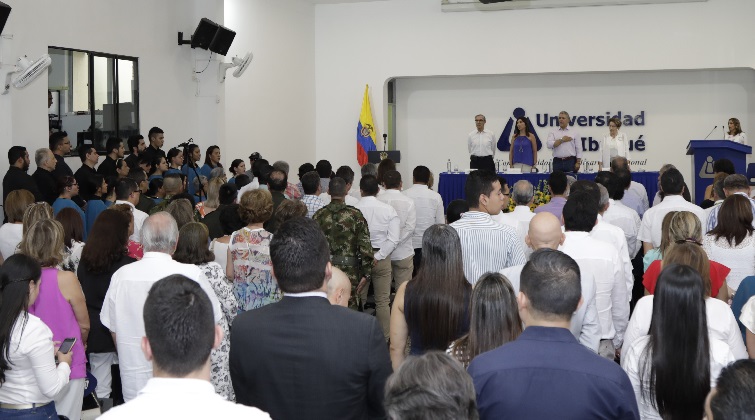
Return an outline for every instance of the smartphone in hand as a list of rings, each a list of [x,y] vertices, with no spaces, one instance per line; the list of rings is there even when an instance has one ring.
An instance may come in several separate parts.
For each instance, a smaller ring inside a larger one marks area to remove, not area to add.
[[[58,350],[59,351],[64,354],[66,354],[70,352],[72,348],[76,341],[76,338],[66,338],[62,343]]]

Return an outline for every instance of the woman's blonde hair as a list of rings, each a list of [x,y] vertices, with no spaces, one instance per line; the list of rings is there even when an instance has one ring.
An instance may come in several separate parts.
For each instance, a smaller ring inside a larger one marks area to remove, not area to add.
[[[258,189],[245,192],[241,197],[239,201],[239,207],[238,212],[240,217],[246,224],[261,223],[268,221],[272,215],[273,211],[273,205],[271,193],[267,190],[262,190]]]
[[[64,230],[62,224],[56,220],[47,218],[36,221],[23,236],[21,243],[19,245],[19,252],[29,256],[37,260],[42,267],[53,267],[58,265],[64,259]]]
[[[210,180],[207,189],[207,198],[204,205],[210,208],[216,208],[220,205],[219,200],[219,189],[225,182],[222,177],[215,177]]]
[[[25,235],[30,227],[36,222],[43,219],[53,219],[53,208],[46,202],[36,202],[27,207],[23,215],[23,221],[22,219],[23,226],[22,233]]]
[[[701,223],[697,216],[690,212],[686,211],[680,211],[676,212],[671,212],[664,217],[663,230],[663,235],[667,236],[665,242],[662,237],[661,250],[661,255],[664,256],[673,248],[676,242],[681,241],[690,241],[698,243],[702,243],[702,230]],[[668,226],[666,229],[666,218],[668,218]]]

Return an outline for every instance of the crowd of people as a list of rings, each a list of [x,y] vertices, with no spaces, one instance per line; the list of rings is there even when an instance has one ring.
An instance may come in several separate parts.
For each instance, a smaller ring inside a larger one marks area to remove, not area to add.
[[[256,152],[224,169],[219,146],[206,148],[204,163],[198,144],[163,152],[164,131],[154,126],[147,138],[108,139],[102,163],[95,147],[84,145],[77,151],[83,165],[74,173],[63,160],[72,148],[66,133],[52,133],[49,147],[33,152],[37,170],[29,176],[30,154],[20,145],[8,150],[10,168],[3,181],[5,221],[0,232],[0,418],[81,418],[86,383],[96,380],[95,398],[115,404],[101,418],[256,418],[523,419],[559,418],[646,419],[730,419],[755,417],[755,314],[755,206],[747,179],[721,160],[705,211],[685,198],[686,183],[676,167],[665,165],[659,178],[660,195],[653,200],[633,178],[626,157],[605,159],[595,181],[577,181],[558,169],[549,175],[550,203],[534,208],[534,186],[523,180],[509,186],[503,177],[481,168],[467,175],[464,198],[444,206],[429,168],[417,165],[408,184],[391,160],[362,166],[358,186],[350,166],[333,167],[327,160],[301,165],[293,183],[285,160],[271,163]],[[525,121],[518,120],[516,135],[531,143]],[[69,352],[58,349],[65,339],[76,339]]]

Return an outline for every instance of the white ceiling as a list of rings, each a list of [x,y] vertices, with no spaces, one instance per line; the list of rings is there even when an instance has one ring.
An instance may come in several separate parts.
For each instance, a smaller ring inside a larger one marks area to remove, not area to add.
[[[310,2],[314,4],[334,4],[353,3],[366,2],[383,1],[387,1],[385,0],[307,0]]]

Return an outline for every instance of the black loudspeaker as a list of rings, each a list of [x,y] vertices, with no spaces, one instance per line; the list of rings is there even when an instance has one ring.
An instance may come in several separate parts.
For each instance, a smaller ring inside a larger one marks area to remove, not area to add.
[[[226,55],[235,37],[236,32],[225,27],[221,25],[219,25],[215,34],[209,46],[209,50],[220,55]]]
[[[0,34],[1,34],[3,30],[9,16],[11,10],[10,6],[2,2],[0,2]]]
[[[206,18],[202,18],[195,31],[191,39],[191,48],[195,48],[208,49],[213,40],[218,29],[218,25],[212,21]]]

